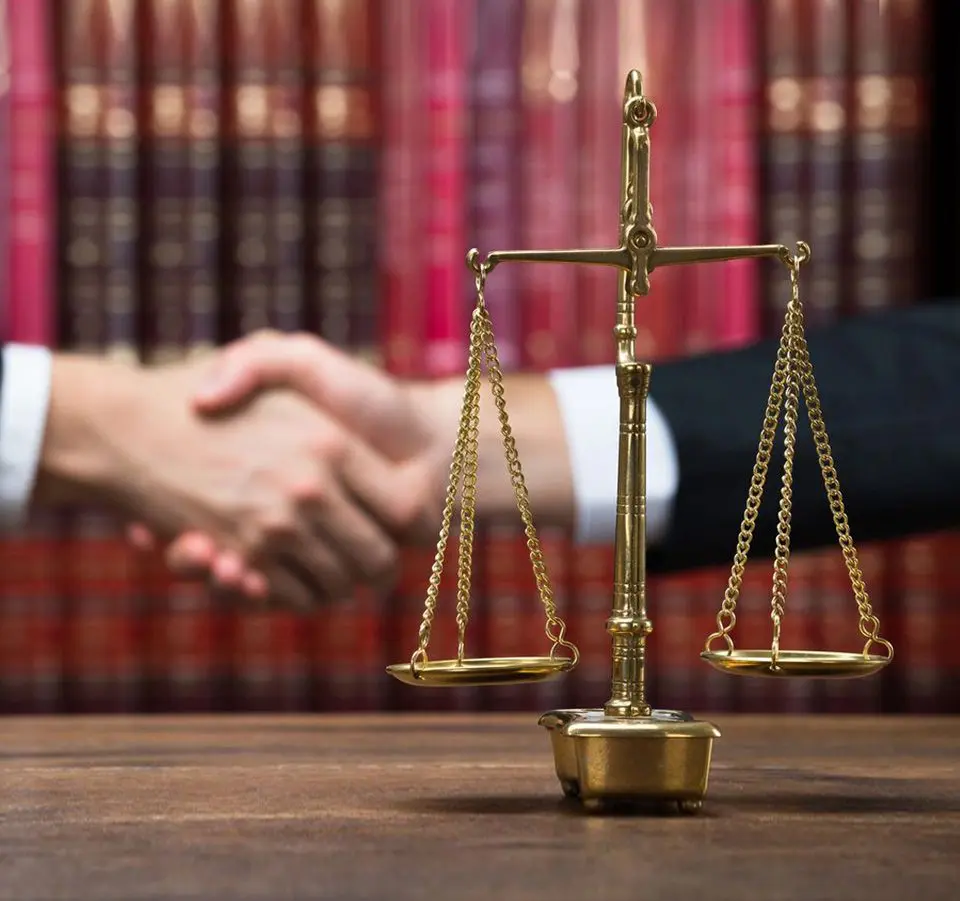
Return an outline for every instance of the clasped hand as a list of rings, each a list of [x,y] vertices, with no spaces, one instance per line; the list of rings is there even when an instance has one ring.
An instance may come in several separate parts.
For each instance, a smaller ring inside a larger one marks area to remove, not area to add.
[[[139,506],[147,515],[129,529],[130,541],[143,550],[165,540],[166,561],[180,576],[209,576],[215,585],[259,599],[270,597],[299,606],[348,597],[358,584],[382,588],[394,579],[400,544],[421,539],[439,524],[448,447],[428,414],[430,387],[403,384],[309,335],[286,335],[264,332],[232,344],[213,359],[184,369],[162,368],[150,372],[159,393],[181,372],[196,385],[196,365],[206,369],[187,409],[166,409],[163,433],[156,435],[162,457],[153,474],[153,503]]]

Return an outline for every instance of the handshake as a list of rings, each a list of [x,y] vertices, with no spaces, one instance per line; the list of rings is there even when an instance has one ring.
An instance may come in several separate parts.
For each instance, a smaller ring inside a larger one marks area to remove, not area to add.
[[[123,513],[132,543],[142,549],[162,547],[171,570],[182,577],[209,579],[215,587],[250,598],[305,607],[349,597],[360,584],[383,590],[394,580],[400,546],[437,540],[462,401],[462,379],[402,382],[310,335],[263,332],[241,340],[208,357],[147,368],[70,355],[55,356],[48,413],[34,499],[40,505],[71,501],[107,503]],[[513,377],[518,403],[536,414],[525,445],[524,429],[515,432],[521,454],[549,449],[554,466],[540,469],[547,520],[572,514],[570,476],[558,479],[560,425],[548,384],[542,377]],[[477,518],[517,515],[492,401],[485,397],[480,432],[480,495]],[[527,479],[535,511],[538,488]]]
[[[347,596],[356,584],[384,587],[393,578],[400,543],[421,541],[438,529],[455,429],[443,384],[401,383],[310,335],[287,335],[264,332],[237,342],[209,357],[147,369],[70,356],[55,357],[48,420],[37,490],[39,500],[108,500],[130,518],[129,538],[142,550],[165,543],[167,562],[177,575],[210,578],[217,587],[258,599],[272,597],[300,607]]]

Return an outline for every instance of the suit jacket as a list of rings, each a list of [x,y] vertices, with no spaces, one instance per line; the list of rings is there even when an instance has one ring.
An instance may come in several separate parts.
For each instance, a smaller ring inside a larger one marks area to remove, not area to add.
[[[855,544],[960,525],[960,301],[943,301],[854,318],[832,327],[809,331],[807,337],[826,428]],[[654,367],[650,391],[673,431],[679,455],[680,483],[670,532],[665,542],[647,553],[650,570],[672,570],[732,562],[755,459],[775,360],[778,338],[741,350],[663,363]],[[804,405],[801,401],[795,461],[791,547],[800,550],[838,543]],[[777,443],[770,465],[750,556],[769,557],[774,551],[783,457],[782,412]]]

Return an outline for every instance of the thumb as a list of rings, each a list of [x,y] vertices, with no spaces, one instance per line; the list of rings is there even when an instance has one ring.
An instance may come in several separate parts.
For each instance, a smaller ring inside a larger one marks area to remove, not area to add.
[[[211,364],[193,398],[195,408],[198,412],[207,413],[217,412],[242,402],[256,391],[289,380],[281,377],[272,361],[282,356],[282,351],[272,346],[278,344],[278,339],[272,336],[264,337],[257,336],[239,341],[225,348]]]
[[[405,402],[398,384],[387,374],[314,336],[305,333],[296,335],[265,335],[243,340],[227,348],[208,375],[208,380],[194,398],[197,409],[203,412],[212,412],[241,401],[254,391],[269,387],[283,386],[295,391],[336,419],[340,424],[366,442],[376,444],[389,458],[403,458],[417,450],[424,440],[410,404]]]

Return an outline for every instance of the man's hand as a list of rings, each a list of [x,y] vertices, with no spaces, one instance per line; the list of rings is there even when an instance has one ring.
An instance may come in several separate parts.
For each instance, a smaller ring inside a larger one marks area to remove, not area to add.
[[[439,524],[457,414],[450,391],[439,386],[405,384],[311,336],[259,333],[227,347],[208,367],[205,379],[193,395],[193,409],[202,416],[216,420],[232,414],[266,389],[293,388],[330,424],[335,422],[349,437],[333,448],[337,458],[325,467],[329,489],[355,500],[390,540],[409,544],[435,538]],[[167,561],[173,571],[188,577],[210,572],[220,585],[255,596],[263,591],[264,575],[235,548],[221,544],[199,523],[167,548]],[[131,540],[143,549],[155,543],[152,534],[140,524],[130,529]],[[333,543],[325,553],[328,567],[349,547]],[[336,487],[337,476],[352,476],[349,483]],[[352,553],[362,558],[364,548],[357,546]],[[370,552],[376,560],[380,552],[371,544]]]
[[[369,515],[398,543],[418,544],[437,539],[463,397],[463,379],[456,378],[424,383],[402,382],[308,334],[261,333],[228,346],[210,366],[207,380],[194,396],[194,411],[204,416],[222,416],[262,390],[285,387],[296,391],[342,426],[360,446],[370,445],[388,462],[389,472],[371,470],[360,499]],[[574,516],[573,486],[563,427],[553,390],[541,374],[513,374],[506,377],[513,435],[524,466],[525,480],[538,523],[570,527]],[[481,393],[477,520],[520,522],[512,480],[505,461],[500,422],[489,391]],[[210,574],[223,586],[253,594],[262,581],[253,562],[217,542],[214,536],[196,527],[169,545],[166,558],[173,571],[189,577]],[[146,548],[154,539],[143,527],[133,527],[130,540]]]
[[[37,488],[37,500],[107,500],[142,521],[164,540],[195,528],[221,548],[256,567],[274,591],[294,603],[307,604],[319,595],[342,596],[357,582],[378,584],[392,577],[397,547],[387,530],[405,519],[394,488],[404,475],[383,456],[317,407],[287,390],[263,392],[219,415],[200,417],[191,408],[191,401],[211,363],[203,361],[145,370],[98,360],[62,356],[55,359],[51,399]],[[382,511],[378,521],[366,513],[368,506]]]

